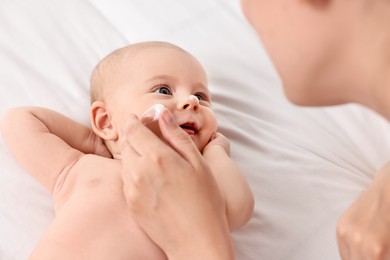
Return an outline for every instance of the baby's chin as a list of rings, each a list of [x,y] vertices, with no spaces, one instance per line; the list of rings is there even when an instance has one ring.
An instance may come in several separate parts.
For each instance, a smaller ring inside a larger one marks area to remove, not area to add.
[[[205,142],[201,142],[203,141],[199,139],[199,136],[198,137],[197,136],[198,140],[196,140],[192,139],[194,143],[200,152],[203,153],[204,148],[206,147],[209,141]]]

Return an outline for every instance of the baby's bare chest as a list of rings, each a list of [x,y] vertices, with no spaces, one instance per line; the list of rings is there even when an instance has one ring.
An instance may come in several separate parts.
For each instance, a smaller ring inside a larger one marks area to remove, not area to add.
[[[81,223],[83,218],[91,223],[91,219],[98,219],[100,223],[111,222],[116,218],[116,223],[121,224],[120,220],[124,218],[128,218],[130,214],[124,195],[123,188],[123,184],[120,173],[121,169],[121,163],[112,159],[96,158],[96,156],[91,156],[83,159],[74,165],[64,180],[61,189],[54,195],[54,203],[56,214],[73,214],[77,215]],[[129,223],[126,220],[124,224]]]
[[[127,208],[127,204],[125,203],[123,189],[123,184],[120,173],[121,169],[121,163],[117,160],[102,158],[95,156],[85,156],[85,158],[80,159],[72,168],[63,179],[59,190],[55,193],[53,195],[56,210],[61,210],[62,207],[68,207],[72,204],[87,203],[84,205],[89,205],[95,207],[103,208],[107,207],[112,208]]]
[[[132,217],[126,201],[123,190],[123,183],[121,177],[121,165],[118,161],[105,159],[103,160],[92,160],[95,158],[85,158],[85,160],[77,163],[72,169],[69,174],[65,179],[61,189],[54,197],[55,213],[54,230],[61,230],[62,234],[57,234],[64,239],[63,243],[72,246],[78,243],[94,257],[94,249],[99,248],[99,256],[105,255],[109,256],[113,249],[118,250],[117,254],[121,255],[126,258],[137,255],[142,258],[153,256],[159,256],[151,259],[160,259],[162,253],[150,240],[139,227]],[[146,256],[144,252],[149,252]],[[88,234],[87,238],[84,234]]]

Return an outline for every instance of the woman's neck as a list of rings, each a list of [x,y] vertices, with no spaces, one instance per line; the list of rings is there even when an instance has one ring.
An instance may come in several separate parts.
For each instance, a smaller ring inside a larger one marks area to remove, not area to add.
[[[366,29],[364,45],[362,45],[361,54],[356,62],[359,62],[365,66],[367,73],[366,75],[356,75],[356,80],[357,92],[355,97],[355,101],[361,104],[371,108],[389,120],[390,120],[390,33],[388,26],[390,23],[390,3],[382,0],[381,5],[376,5],[373,12],[371,12],[371,18]]]
[[[381,78],[383,78],[382,82],[380,82],[375,86],[372,87],[373,92],[372,93],[372,97],[370,101],[367,105],[390,121],[390,63],[387,70],[386,69],[386,74]]]

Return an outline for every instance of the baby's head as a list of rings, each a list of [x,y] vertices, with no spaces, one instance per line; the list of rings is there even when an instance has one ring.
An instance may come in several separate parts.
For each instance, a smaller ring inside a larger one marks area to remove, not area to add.
[[[196,145],[201,151],[209,141],[212,135],[217,129],[216,117],[211,108],[211,99],[207,84],[207,76],[201,64],[190,54],[184,50],[172,44],[164,42],[142,42],[124,47],[113,52],[100,61],[93,71],[91,79],[91,107],[90,111],[92,130],[103,139],[115,158],[120,158],[119,140],[121,136],[121,129],[129,114],[134,114],[140,117],[147,109],[156,104],[162,104],[174,114],[179,125],[189,134]],[[154,132],[159,135],[158,131]]]

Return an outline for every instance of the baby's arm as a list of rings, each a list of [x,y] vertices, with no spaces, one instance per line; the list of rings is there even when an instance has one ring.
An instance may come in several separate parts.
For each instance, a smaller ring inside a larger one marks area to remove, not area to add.
[[[251,190],[243,174],[235,163],[231,159],[229,156],[230,152],[230,144],[226,137],[219,133],[217,133],[216,137],[204,148],[203,155],[210,167],[214,175],[223,195],[225,196],[226,202],[227,219],[228,219],[230,230],[232,231],[247,223],[252,216],[254,204],[254,198]]]
[[[33,176],[46,187],[49,191],[53,191],[58,177],[61,173],[65,172],[85,153],[97,153],[104,156],[109,156],[108,150],[99,138],[97,138],[89,128],[62,115],[51,110],[37,107],[23,107],[9,110],[5,115],[1,123],[1,133],[9,149],[19,163]]]

